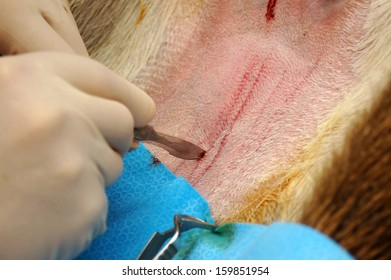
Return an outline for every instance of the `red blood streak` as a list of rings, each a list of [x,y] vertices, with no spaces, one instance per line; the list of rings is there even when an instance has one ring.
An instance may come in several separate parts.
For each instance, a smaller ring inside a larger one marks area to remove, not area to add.
[[[233,96],[233,101],[232,99],[223,111],[222,111],[218,117],[218,122],[214,125],[218,128],[214,130],[208,135],[207,139],[211,139],[215,137],[218,138],[215,134],[221,134],[221,127],[224,127],[224,131],[230,131],[235,123],[235,122],[239,117],[243,110],[243,98],[245,103],[247,102],[247,99],[251,98],[252,92],[246,92],[247,96],[242,97],[244,92],[247,85],[250,81],[254,70],[259,64],[259,58],[257,55],[246,71],[243,75],[238,88]],[[184,161],[172,171],[175,173],[179,171],[186,163]],[[201,161],[197,161],[195,165],[193,165],[193,171],[198,170],[199,162]],[[214,163],[216,159],[214,157],[212,163]],[[227,137],[224,137],[223,142],[225,143],[224,139]],[[209,165],[208,171],[211,167]],[[256,80],[259,78],[257,76]],[[231,119],[233,116],[233,120]]]
[[[267,11],[265,15],[265,16],[268,23],[272,18],[273,20],[275,16],[274,11],[276,4],[277,0],[269,0],[267,8]]]
[[[161,163],[161,161],[156,157],[152,157],[152,165],[157,165]]]
[[[251,100],[254,93],[257,87],[261,80],[261,76],[265,73],[265,69],[266,61],[260,68],[257,73],[255,78],[252,82],[251,87],[246,95],[244,100],[240,105],[239,111],[235,115],[233,120],[231,124],[230,131],[233,125],[237,121],[250,100]],[[221,141],[219,146],[217,152],[211,161],[199,177],[195,179],[193,184],[196,185],[200,180],[211,168],[220,156],[220,155],[226,144],[228,140],[228,134],[226,134]],[[253,71],[256,64],[253,64],[250,68],[250,70],[246,71],[242,78],[242,80],[239,85],[239,87],[234,95],[236,97],[243,96],[245,89],[245,85],[250,82],[250,73]]]
[[[198,156],[198,159],[201,159],[205,156],[206,152],[207,151],[205,151],[201,152]]]

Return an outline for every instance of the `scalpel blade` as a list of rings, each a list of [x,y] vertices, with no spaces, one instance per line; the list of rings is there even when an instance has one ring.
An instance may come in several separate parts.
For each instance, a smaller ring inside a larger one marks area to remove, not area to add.
[[[196,160],[200,159],[205,155],[206,151],[190,142],[176,137],[158,132],[156,132],[152,126],[149,125],[141,128],[135,128],[134,133],[134,140],[141,141],[153,144],[162,148],[169,152],[172,155],[176,157],[188,160]]]

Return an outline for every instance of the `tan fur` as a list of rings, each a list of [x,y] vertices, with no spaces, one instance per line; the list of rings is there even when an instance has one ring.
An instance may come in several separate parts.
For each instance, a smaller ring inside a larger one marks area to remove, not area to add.
[[[365,113],[363,117],[358,120],[347,135],[344,147],[334,158],[329,167],[325,169],[317,185],[312,203],[308,206],[301,221],[306,224],[318,229],[333,238],[352,253],[355,257],[363,259],[391,259],[391,82],[382,92],[381,98],[375,102],[374,106]]]
[[[349,169],[339,156],[333,161],[335,155],[346,154],[353,144],[351,128],[358,123],[362,127],[373,126],[373,122],[369,123],[368,110],[374,114],[375,110],[379,110],[378,101],[382,97],[381,92],[390,79],[391,57],[391,2],[387,0],[372,0],[370,12],[366,22],[364,39],[360,45],[352,46],[352,51],[357,52],[357,59],[354,66],[359,74],[355,87],[345,94],[345,100],[336,107],[318,128],[316,136],[303,148],[301,154],[290,165],[283,167],[275,166],[272,173],[263,174],[258,186],[250,186],[254,190],[248,196],[245,206],[234,215],[225,218],[225,221],[245,221],[261,223],[267,223],[277,220],[300,221],[302,217],[304,208],[316,188],[327,188],[326,184],[331,184],[327,175],[340,170],[339,164],[345,165],[345,174],[350,173]],[[185,22],[187,29],[196,24],[205,8],[205,1],[170,0],[165,2],[152,0],[136,1],[119,0],[115,1],[81,0],[71,0],[70,3],[78,24],[91,56],[140,86],[149,78],[143,76],[147,68],[153,68],[159,52],[180,52],[182,47],[180,43],[174,44],[176,49],[163,49],[174,40],[166,30],[174,28],[179,32]],[[376,253],[358,253],[358,257],[365,258],[386,256]],[[360,200],[359,196],[349,186],[353,199]],[[365,146],[374,139],[366,139]],[[313,221],[306,216],[305,221]],[[326,230],[315,223],[321,230]]]

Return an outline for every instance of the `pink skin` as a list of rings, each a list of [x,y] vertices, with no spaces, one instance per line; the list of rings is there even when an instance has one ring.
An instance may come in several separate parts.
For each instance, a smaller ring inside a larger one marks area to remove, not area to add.
[[[153,123],[156,130],[183,138],[203,147],[208,153],[200,161],[186,161],[172,157],[158,149],[152,149],[162,162],[178,176],[184,176],[210,203],[213,215],[217,220],[225,218],[245,206],[245,196],[256,187],[261,177],[272,176],[299,154],[304,144],[313,137],[318,125],[337,104],[354,84],[356,74],[353,62],[358,53],[353,50],[363,35],[363,26],[369,7],[369,1],[286,0],[272,1],[276,6],[270,11],[271,1],[261,0],[247,1],[217,0],[208,2],[201,19],[195,25],[185,21],[183,28],[173,28],[167,46],[162,46],[158,62],[145,70],[136,82],[150,94],[157,103],[157,116]]]

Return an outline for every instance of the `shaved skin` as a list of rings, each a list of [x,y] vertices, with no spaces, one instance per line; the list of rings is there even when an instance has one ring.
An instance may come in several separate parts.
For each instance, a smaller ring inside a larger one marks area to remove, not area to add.
[[[358,51],[356,47],[364,34],[364,23],[369,10],[369,1],[293,0],[250,1],[216,0],[202,4],[203,11],[195,21],[181,21],[182,29],[170,28],[166,45],[161,47],[156,63],[145,68],[133,81],[151,95],[157,104],[157,115],[152,124],[159,131],[189,140],[205,149],[207,153],[201,160],[190,161],[174,158],[158,148],[150,148],[162,162],[178,176],[184,176],[205,198],[210,204],[213,217],[218,221],[228,220],[250,203],[252,191],[256,189],[259,194],[267,190],[267,185],[261,186],[259,182],[273,177],[280,170],[288,167],[300,153],[304,145],[314,136],[319,125],[344,98],[346,93],[357,84],[357,70],[354,63],[357,59]]]

